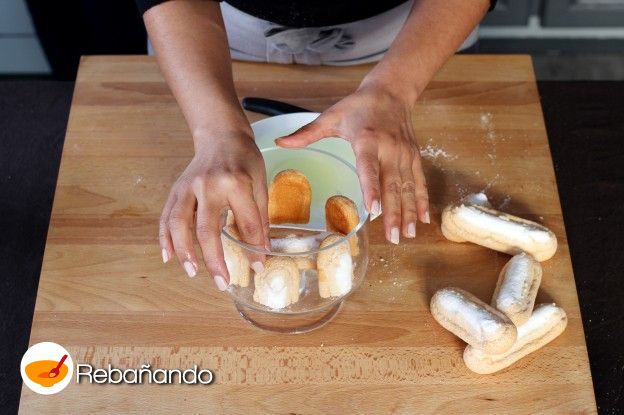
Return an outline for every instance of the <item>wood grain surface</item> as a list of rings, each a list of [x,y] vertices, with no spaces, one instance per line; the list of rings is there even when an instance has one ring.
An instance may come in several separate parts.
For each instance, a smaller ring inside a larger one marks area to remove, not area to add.
[[[418,225],[417,238],[394,246],[384,241],[381,220],[370,223],[370,263],[366,280],[330,324],[315,332],[297,336],[274,335],[255,329],[240,318],[228,296],[218,292],[204,269],[196,279],[189,279],[175,261],[163,266],[157,239],[158,217],[171,185],[192,156],[192,144],[185,122],[153,59],[146,57],[83,57],[77,80],[63,154],[40,281],[30,343],[53,341],[67,347],[75,362],[132,369],[148,363],[160,368],[186,368],[195,365],[215,370],[215,383],[209,386],[73,384],[55,396],[40,396],[23,387],[20,413],[269,413],[273,414],[350,413],[594,413],[596,409],[577,295],[551,159],[530,57],[520,56],[455,56],[445,65],[424,93],[413,118],[422,151],[432,204],[432,225]],[[555,301],[568,312],[569,324],[562,337],[499,374],[482,376],[471,373],[462,362],[463,343],[436,323],[427,309],[433,291],[451,285],[466,289],[488,302],[500,270],[509,257],[474,245],[446,241],[439,230],[441,208],[470,192],[485,190],[498,207],[549,226],[558,236],[559,248],[555,257],[543,264],[544,276],[537,302]],[[239,96],[262,96],[321,111],[355,89],[369,66],[338,68],[235,63],[234,76]],[[251,122],[263,118],[249,112]]]

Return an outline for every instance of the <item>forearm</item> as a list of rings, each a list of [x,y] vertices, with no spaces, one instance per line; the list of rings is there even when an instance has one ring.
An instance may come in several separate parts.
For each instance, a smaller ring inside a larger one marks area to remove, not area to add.
[[[459,47],[484,16],[490,4],[489,0],[448,0],[444,1],[434,0],[415,0],[407,21],[385,56],[366,77],[362,83],[363,87],[373,85],[382,87],[391,93],[405,100],[409,105],[413,105],[433,76],[444,63]]]
[[[250,134],[249,126],[237,98],[233,84],[230,58],[226,35],[218,3],[209,1],[178,0],[163,3],[148,10],[144,15],[144,20],[162,72],[184,115],[194,139],[196,151],[215,137],[227,137],[234,134],[246,133]]]

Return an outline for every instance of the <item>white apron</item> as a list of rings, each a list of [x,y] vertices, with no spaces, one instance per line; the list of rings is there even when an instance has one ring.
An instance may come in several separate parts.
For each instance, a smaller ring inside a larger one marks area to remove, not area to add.
[[[385,12],[369,18],[348,23],[324,27],[304,28],[288,28],[250,15],[239,10],[224,2],[220,2],[232,59],[237,60],[289,64],[293,63],[311,65],[333,65],[340,66],[361,64],[380,60],[388,49],[407,18],[413,2],[410,0]],[[472,46],[478,37],[476,28],[464,42],[459,50]],[[148,41],[148,52],[151,56],[154,52]]]

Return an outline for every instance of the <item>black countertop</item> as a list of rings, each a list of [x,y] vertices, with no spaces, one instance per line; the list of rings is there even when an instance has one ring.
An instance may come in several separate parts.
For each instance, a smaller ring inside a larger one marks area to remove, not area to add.
[[[559,189],[583,318],[597,402],[601,413],[621,413],[624,409],[624,255],[624,181],[624,82],[541,82],[539,87]],[[21,386],[19,367],[21,357],[27,347],[46,235],[73,87],[73,82],[33,81],[0,81],[0,292],[3,296],[0,305],[0,413],[17,413]]]

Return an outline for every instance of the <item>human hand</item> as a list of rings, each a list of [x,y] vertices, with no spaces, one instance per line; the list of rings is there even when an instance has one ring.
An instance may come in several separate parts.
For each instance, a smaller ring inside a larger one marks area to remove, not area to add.
[[[366,207],[370,214],[372,220],[381,214],[382,206],[386,239],[395,244],[399,243],[400,228],[405,237],[411,238],[415,237],[417,219],[424,223],[429,223],[429,206],[427,188],[411,118],[413,104],[381,87],[375,86],[363,86],[325,111],[314,121],[288,136],[277,139],[276,144],[282,147],[303,147],[328,136],[338,136],[350,142],[356,157],[356,166]]]
[[[212,137],[202,141],[204,145],[196,149],[196,154],[172,187],[167,201],[161,214],[159,237],[164,262],[168,261],[174,252],[189,277],[194,277],[199,269],[193,241],[193,229],[200,246],[205,265],[220,290],[225,290],[229,281],[229,276],[225,262],[221,240],[222,220],[222,212],[229,207],[233,212],[242,240],[250,244],[265,249],[268,245],[268,221],[266,177],[265,169],[261,154],[254,141],[250,131],[227,137]],[[263,271],[264,255],[250,252],[250,263],[255,272]]]

